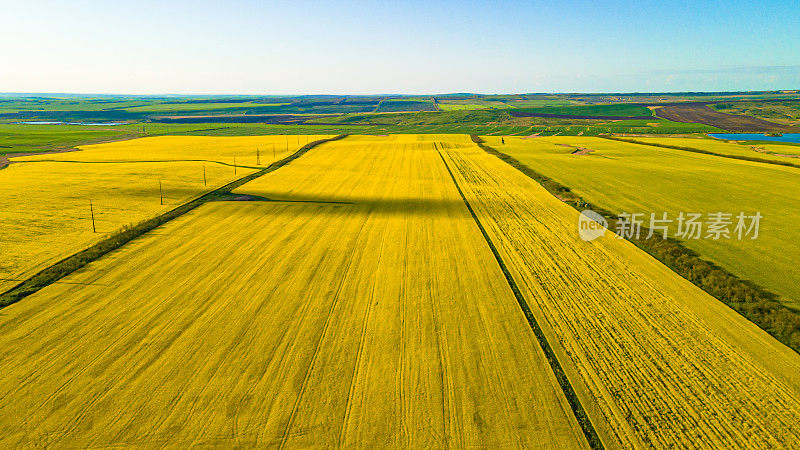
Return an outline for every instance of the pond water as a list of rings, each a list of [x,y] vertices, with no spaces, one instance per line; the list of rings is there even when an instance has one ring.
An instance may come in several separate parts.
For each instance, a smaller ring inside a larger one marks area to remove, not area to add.
[[[800,143],[800,133],[788,133],[781,136],[770,136],[760,133],[709,133],[708,135],[717,139],[730,140],[759,141],[768,141],[783,142]]]

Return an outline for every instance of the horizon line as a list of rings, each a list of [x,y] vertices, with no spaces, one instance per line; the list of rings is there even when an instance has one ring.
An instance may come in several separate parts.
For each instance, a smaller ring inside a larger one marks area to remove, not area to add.
[[[0,96],[56,96],[60,95],[71,96],[114,96],[137,97],[196,97],[200,96],[217,97],[393,97],[431,97],[469,95],[490,96],[519,95],[639,95],[647,94],[654,95],[697,94],[750,94],[767,93],[800,94],[800,89],[790,89],[761,90],[701,91],[638,91],[618,92],[588,91],[556,92],[498,92],[492,93],[470,92],[426,93],[354,93],[342,94],[320,93],[282,93],[278,94],[258,93],[169,93],[146,93],[142,94],[113,92],[28,92],[0,91]]]

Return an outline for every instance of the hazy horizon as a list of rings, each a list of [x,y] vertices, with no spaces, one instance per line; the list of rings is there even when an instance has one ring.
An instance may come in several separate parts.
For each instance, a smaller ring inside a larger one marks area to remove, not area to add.
[[[197,92],[191,93],[152,92],[140,93],[106,92],[0,92],[0,96],[17,96],[40,95],[88,97],[96,96],[101,97],[106,96],[113,97],[117,96],[134,97],[277,97],[338,97],[347,96],[358,97],[362,96],[367,97],[395,96],[400,97],[436,97],[466,95],[493,96],[520,95],[628,95],[650,95],[699,94],[717,94],[771,92],[800,92],[800,88],[780,88],[767,90],[691,91],[640,91],[622,92],[602,91],[592,92],[588,91],[554,92],[443,92],[436,93],[420,92],[397,93],[399,92],[353,93],[331,93],[319,92],[297,93],[255,93],[247,94],[222,92],[218,93]]]

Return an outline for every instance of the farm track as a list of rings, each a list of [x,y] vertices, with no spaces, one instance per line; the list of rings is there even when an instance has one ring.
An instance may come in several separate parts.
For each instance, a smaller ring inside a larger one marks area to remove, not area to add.
[[[80,149],[74,148],[68,148],[64,149],[50,151],[38,152],[14,153],[0,154],[0,170],[4,169],[14,162],[9,159],[14,158],[28,156],[32,156],[45,155],[65,153],[71,152],[80,151]]]
[[[5,445],[98,446],[212,445],[217,446],[467,447],[486,446],[589,448],[539,345],[432,141],[448,151],[471,145],[466,137],[396,136],[386,138],[354,137],[321,146],[286,168],[241,185],[233,194],[295,202],[209,202],[68,276],[70,284],[52,284],[0,313],[0,363],[9,369],[0,374],[0,439]]]
[[[582,403],[605,444],[610,447],[761,448],[800,446],[800,434],[795,427],[800,421],[800,383],[797,376],[800,357],[733,312],[627,242],[609,236],[587,243],[578,239],[576,227],[578,213],[549,194],[542,187],[493,156],[475,148],[443,152],[464,193],[494,242],[560,359]]]

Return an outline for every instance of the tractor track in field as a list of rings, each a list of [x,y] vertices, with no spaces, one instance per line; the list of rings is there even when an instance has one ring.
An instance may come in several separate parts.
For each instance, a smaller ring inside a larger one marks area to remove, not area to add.
[[[35,156],[55,154],[82,151],[78,148],[67,148],[52,151],[34,152],[24,152],[12,153],[4,154],[0,155],[0,169],[3,169],[16,162],[10,159],[13,158],[27,156]]]
[[[22,299],[59,280],[138,237],[170,221],[183,215],[201,205],[228,196],[230,192],[246,183],[283,167],[304,154],[311,149],[319,145],[344,138],[348,134],[341,134],[332,138],[322,139],[308,143],[290,155],[280,160],[274,162],[265,168],[261,169],[199,196],[164,213],[133,226],[123,228],[120,232],[114,234],[91,246],[59,261],[40,271],[4,292],[0,293],[0,309]]]
[[[459,194],[495,258],[505,278],[526,318],[550,365],[551,369],[569,404],[591,448],[600,450],[605,448],[565,372],[555,353],[517,284],[494,243],[460,187],[449,165],[439,149],[436,149]]]

